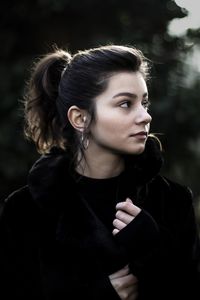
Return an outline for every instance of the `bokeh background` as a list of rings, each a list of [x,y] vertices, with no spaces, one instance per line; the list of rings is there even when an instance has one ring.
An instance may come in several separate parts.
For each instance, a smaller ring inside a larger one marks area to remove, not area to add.
[[[188,20],[193,20],[190,10],[197,0],[190,0],[187,9],[185,1],[161,0],[30,0],[7,1],[2,0],[0,12],[0,39],[1,43],[0,60],[0,189],[0,199],[2,200],[12,191],[22,185],[26,184],[26,178],[28,171],[33,163],[39,156],[33,144],[25,139],[23,133],[23,107],[21,103],[24,92],[25,84],[29,77],[32,63],[37,57],[51,51],[53,46],[66,48],[73,53],[79,50],[110,43],[133,45],[140,48],[153,63],[152,74],[152,82],[150,87],[151,113],[153,117],[152,126],[152,131],[158,133],[164,149],[165,164],[162,173],[192,188],[194,195],[194,200],[198,221],[200,222],[200,68],[200,23],[192,27]]]

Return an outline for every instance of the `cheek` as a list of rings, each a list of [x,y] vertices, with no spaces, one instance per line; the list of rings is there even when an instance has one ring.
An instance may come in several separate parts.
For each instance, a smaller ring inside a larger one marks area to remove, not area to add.
[[[119,134],[123,128],[124,126],[124,125],[123,121],[120,121],[118,117],[113,114],[112,116],[109,114],[105,114],[101,116],[102,117],[98,119],[96,125],[96,131],[97,129],[99,133],[101,132],[105,134],[106,136],[111,135],[114,137],[117,133]]]

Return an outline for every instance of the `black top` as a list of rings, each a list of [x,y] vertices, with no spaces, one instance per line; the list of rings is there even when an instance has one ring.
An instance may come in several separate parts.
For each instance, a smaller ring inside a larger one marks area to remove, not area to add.
[[[121,201],[125,201],[125,200],[128,195],[121,195],[120,191],[124,190],[123,186],[124,180],[124,174],[122,173],[119,175],[114,177],[103,179],[97,179],[91,178],[84,176],[79,177],[78,185],[79,187],[80,193],[87,202],[92,209],[96,215],[108,229],[112,231],[113,227],[112,223],[115,217],[116,209],[116,204]]]

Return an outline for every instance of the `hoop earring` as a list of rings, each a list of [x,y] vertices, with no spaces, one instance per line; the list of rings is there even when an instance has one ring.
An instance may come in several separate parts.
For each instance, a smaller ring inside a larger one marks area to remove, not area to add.
[[[81,143],[82,149],[87,150],[89,145],[89,140],[87,134],[85,134],[84,130],[81,135]]]

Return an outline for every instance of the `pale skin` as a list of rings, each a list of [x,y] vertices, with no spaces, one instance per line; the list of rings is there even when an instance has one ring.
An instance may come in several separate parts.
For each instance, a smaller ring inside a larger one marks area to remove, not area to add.
[[[144,151],[146,141],[149,131],[151,117],[148,112],[148,93],[146,83],[142,75],[138,72],[119,72],[110,77],[107,89],[95,99],[96,105],[96,120],[89,127],[90,136],[89,141],[89,145],[85,153],[85,157],[81,162],[81,168],[76,169],[79,173],[92,178],[108,178],[116,176],[122,172],[124,168],[124,162],[122,154],[139,154]],[[138,293],[138,279],[130,271],[128,265],[109,276],[110,281],[119,296],[123,300],[133,300],[137,299]],[[116,207],[116,214],[113,223],[114,228],[112,233],[115,235],[126,226],[140,213],[141,209],[134,204],[134,199],[125,199],[125,201],[118,203]],[[72,106],[68,112],[68,118],[72,125],[78,132],[82,132],[87,128],[90,117],[86,111],[80,109],[76,106]]]

